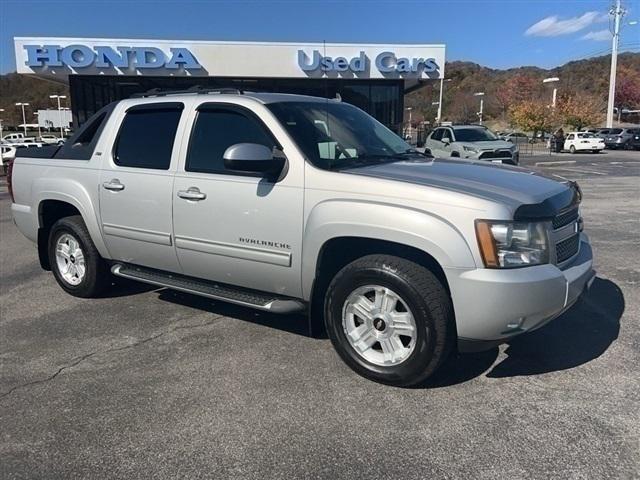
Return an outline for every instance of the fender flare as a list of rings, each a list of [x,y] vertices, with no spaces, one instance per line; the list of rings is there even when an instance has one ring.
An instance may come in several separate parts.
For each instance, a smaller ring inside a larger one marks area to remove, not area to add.
[[[99,208],[92,199],[88,191],[80,182],[66,178],[37,178],[32,185],[33,191],[38,192],[34,202],[37,208],[38,218],[38,227],[42,228],[42,218],[41,207],[43,202],[49,200],[55,200],[67,203],[73,206],[79,211],[97,250],[103,258],[111,258],[103,238],[99,223]]]
[[[303,298],[310,299],[317,268],[317,263],[323,247],[330,239],[341,237],[354,237],[369,238],[408,245],[432,256],[442,267],[469,268],[476,268],[473,255],[463,235],[451,224],[444,219],[420,210],[379,202],[363,202],[343,199],[326,201],[315,206],[308,216],[303,237],[302,276]]]

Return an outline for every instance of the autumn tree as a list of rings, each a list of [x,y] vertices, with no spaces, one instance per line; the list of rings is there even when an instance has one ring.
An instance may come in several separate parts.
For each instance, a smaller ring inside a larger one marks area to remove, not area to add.
[[[557,124],[553,109],[541,102],[537,101],[527,100],[513,105],[509,110],[509,115],[511,123],[523,130],[535,132],[542,131],[547,132],[552,130]]]
[[[604,100],[596,97],[583,94],[576,94],[562,96],[557,103],[557,114],[563,124],[570,126],[578,130],[586,126],[593,126],[598,124],[602,121],[604,106],[605,108]]]
[[[533,100],[536,94],[539,90],[539,81],[535,78],[529,75],[523,74],[518,74],[503,82],[497,89],[495,95],[496,100],[504,111],[517,104]]]
[[[618,71],[617,76],[615,98],[615,105],[622,108],[636,109],[640,109],[640,72],[625,66],[621,66]]]

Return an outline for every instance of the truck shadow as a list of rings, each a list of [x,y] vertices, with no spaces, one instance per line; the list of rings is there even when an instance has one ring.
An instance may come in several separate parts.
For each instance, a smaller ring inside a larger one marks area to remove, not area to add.
[[[488,378],[499,378],[534,375],[570,369],[589,362],[601,356],[617,338],[620,327],[620,320],[625,309],[625,301],[621,289],[611,280],[596,278],[590,290],[569,310],[539,330],[517,337],[509,342],[505,351],[506,358],[494,365],[499,353],[498,347],[483,353],[452,356],[438,372],[422,386],[426,388],[438,388],[465,382],[485,373]]]
[[[163,289],[158,291],[160,300],[167,301],[176,304],[205,311],[217,315],[253,323],[259,325],[272,328],[276,328],[293,334],[310,337],[307,317],[303,314],[296,314],[282,315],[265,312],[220,301],[216,301],[208,298],[168,289]]]
[[[452,355],[433,377],[413,388],[442,388],[467,382],[484,374],[487,378],[499,378],[534,375],[574,368],[597,358],[605,352],[618,336],[621,318],[625,309],[625,300],[621,289],[612,281],[597,277],[591,287],[571,309],[539,330],[517,337],[508,343],[503,355],[507,356],[496,364],[500,352],[498,348],[472,354]],[[326,334],[314,335],[310,333],[306,314],[279,315],[259,311],[173,290],[160,288],[156,290],[160,300],[259,325],[284,331],[309,338],[326,339]],[[158,288],[118,279],[113,297],[153,290]]]

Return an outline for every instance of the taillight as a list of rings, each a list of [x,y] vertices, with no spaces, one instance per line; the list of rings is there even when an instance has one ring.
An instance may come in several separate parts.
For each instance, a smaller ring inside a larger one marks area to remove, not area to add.
[[[9,161],[7,161],[7,177],[8,191],[10,195],[13,204],[15,201],[12,185],[12,182],[13,160]]]

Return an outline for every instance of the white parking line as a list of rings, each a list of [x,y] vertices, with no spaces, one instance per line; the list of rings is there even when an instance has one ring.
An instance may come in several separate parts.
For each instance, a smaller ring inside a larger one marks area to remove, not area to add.
[[[588,170],[577,168],[561,167],[558,169],[579,173],[588,174],[601,175],[605,176],[608,174],[591,170]]]
[[[575,164],[577,160],[570,160],[568,161],[561,161],[541,162],[537,162],[536,161],[535,166],[551,166],[560,165]]]

